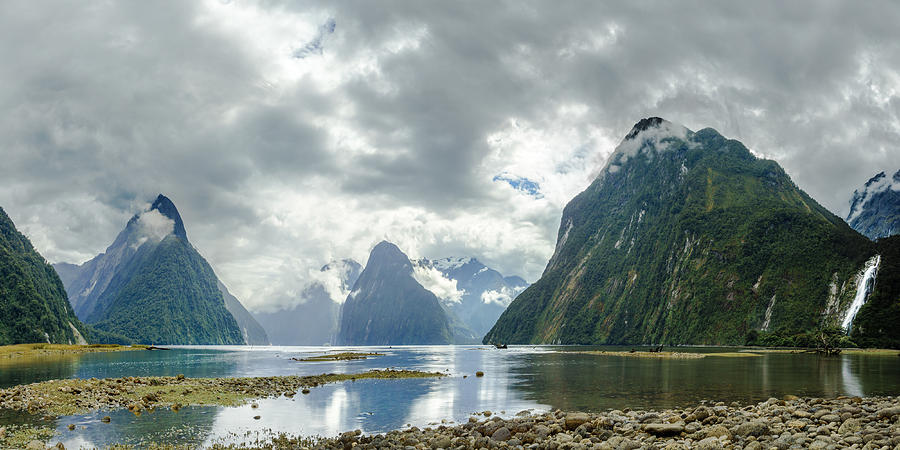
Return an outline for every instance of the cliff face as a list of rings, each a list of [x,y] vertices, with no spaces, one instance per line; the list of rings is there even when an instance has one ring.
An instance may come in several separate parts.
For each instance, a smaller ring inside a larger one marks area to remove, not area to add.
[[[856,273],[875,252],[874,245],[799,189],[776,162],[756,158],[739,142],[727,139],[711,128],[695,132],[658,118],[639,121],[618,147],[596,180],[564,208],[556,249],[541,278],[516,298],[485,338],[484,342],[523,343],[603,344],[663,343],[668,344],[742,344],[750,331],[810,330],[824,324],[836,325],[849,306],[854,293]]]
[[[337,340],[339,344],[348,345],[448,344],[453,341],[448,319],[436,296],[417,282],[413,276],[413,267],[408,257],[393,244],[381,241],[371,252],[367,263],[342,308],[340,329]]]

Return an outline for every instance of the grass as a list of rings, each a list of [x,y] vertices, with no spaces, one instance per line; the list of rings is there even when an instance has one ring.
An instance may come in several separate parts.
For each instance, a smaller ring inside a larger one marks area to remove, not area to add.
[[[109,352],[143,350],[148,347],[141,345],[125,346],[110,344],[73,345],[38,343],[32,344],[20,344],[0,346],[0,364],[7,363],[13,364],[32,360],[38,358],[81,355],[88,353]]]
[[[373,370],[356,374],[327,374],[311,376],[289,376],[238,378],[187,378],[182,375],[175,377],[130,377],[110,379],[72,379],[47,381],[0,390],[0,408],[4,408],[42,414],[63,415],[81,414],[102,409],[127,408],[135,413],[152,408],[168,407],[176,410],[183,406],[237,406],[245,404],[253,399],[283,396],[293,397],[301,388],[305,394],[309,388],[329,383],[362,379],[395,379],[437,377],[446,376],[442,373],[404,370]]]
[[[378,353],[343,352],[341,353],[327,354],[305,358],[290,358],[293,360],[303,362],[313,362],[336,361],[361,360],[366,359],[371,356],[384,356],[384,354]]]

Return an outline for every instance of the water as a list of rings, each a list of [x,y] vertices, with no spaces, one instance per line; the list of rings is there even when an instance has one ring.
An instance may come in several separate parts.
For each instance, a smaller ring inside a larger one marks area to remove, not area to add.
[[[855,317],[865,302],[873,286],[880,262],[880,255],[877,255],[866,262],[862,273],[857,278],[857,291],[853,301],[842,322],[842,329],[849,331]]]
[[[408,424],[421,427],[446,421],[463,422],[474,412],[488,410],[508,417],[526,408],[538,412],[553,409],[595,411],[627,408],[665,408],[689,406],[701,400],[755,402],[788,394],[830,397],[841,395],[900,395],[900,360],[895,353],[821,357],[816,355],[771,353],[756,357],[733,358],[712,356],[701,359],[653,359],[577,354],[572,350],[586,350],[592,347],[517,347],[501,350],[480,346],[353,347],[353,351],[377,351],[386,355],[358,361],[305,363],[289,360],[340,348],[294,347],[188,347],[156,352],[144,351],[95,354],[0,366],[0,387],[63,377],[82,378],[180,374],[197,377],[293,375],[360,372],[375,368],[397,368],[449,372],[451,376],[439,379],[361,380],[313,388],[310,394],[258,401],[259,408],[192,407],[176,412],[162,410],[137,416],[125,410],[64,417],[48,423],[58,430],[51,442],[63,441],[67,448],[102,446],[112,443],[139,445],[147,441],[201,445],[216,442],[252,441],[263,430],[300,435],[332,436],[355,428],[371,434],[401,428]],[[0,410],[0,424],[41,420]],[[98,419],[109,414],[113,422],[104,425]],[[711,352],[720,349],[698,348],[690,351]],[[76,424],[76,431],[68,431],[68,424]],[[486,374],[480,378],[473,376],[479,370]]]

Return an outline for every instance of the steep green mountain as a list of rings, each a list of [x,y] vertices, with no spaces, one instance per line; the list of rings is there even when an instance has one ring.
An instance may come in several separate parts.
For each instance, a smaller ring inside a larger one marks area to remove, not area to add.
[[[850,203],[850,210],[847,220],[851,227],[873,240],[893,235],[900,234],[900,171],[896,171],[892,177],[888,177],[885,172],[881,172],[868,180],[864,186],[853,193]]]
[[[880,256],[880,263],[871,293],[853,321],[851,336],[854,342],[863,347],[894,348],[900,348],[900,296],[900,236],[894,236],[881,239],[877,242],[878,252]]]
[[[86,343],[83,335],[87,331],[76,317],[67,299],[65,290],[60,279],[54,270],[34,248],[26,237],[18,232],[14,224],[1,207],[0,210],[0,345],[44,342],[69,344]]]
[[[875,252],[874,245],[799,189],[776,162],[757,158],[739,142],[727,139],[709,128],[695,132],[658,118],[643,119],[629,132],[593,183],[564,208],[555,251],[541,278],[514,300],[484,339],[484,343],[645,344],[743,344],[751,333],[782,330],[803,331],[838,323],[849,307],[856,290],[857,272]]]
[[[372,250],[365,268],[357,280],[342,307],[340,328],[337,340],[340,345],[393,345],[416,344],[450,344],[453,338],[448,319],[436,296],[417,282],[413,276],[413,266],[408,257],[393,244],[383,241]]]
[[[79,266],[57,264],[74,310],[80,318],[102,332],[120,334],[139,343],[166,344],[245,344],[244,332],[228,309],[221,285],[210,266],[189,242],[182,220],[174,204],[161,194],[148,210],[133,217],[106,252]]]

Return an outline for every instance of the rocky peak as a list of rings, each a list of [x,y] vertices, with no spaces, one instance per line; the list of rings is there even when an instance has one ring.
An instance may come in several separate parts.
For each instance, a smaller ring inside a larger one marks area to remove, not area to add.
[[[151,206],[150,211],[157,210],[164,216],[174,221],[174,234],[182,239],[187,240],[186,233],[182,219],[177,209],[172,201],[160,193]]]
[[[629,140],[634,139],[637,135],[646,130],[652,127],[659,128],[663,124],[669,122],[659,117],[651,117],[642,119],[634,125],[629,133],[625,136],[625,140]]]

